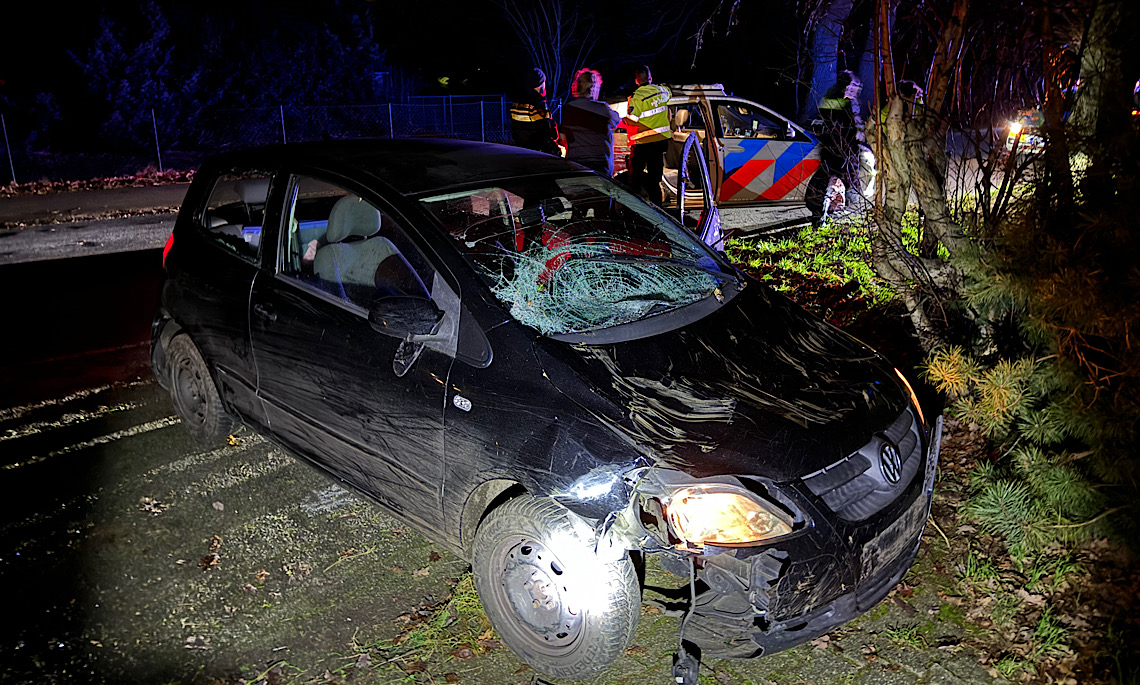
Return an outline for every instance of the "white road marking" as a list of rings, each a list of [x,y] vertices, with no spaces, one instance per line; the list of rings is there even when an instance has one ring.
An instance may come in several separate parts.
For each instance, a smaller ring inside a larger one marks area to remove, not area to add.
[[[134,436],[172,426],[181,422],[180,418],[173,416],[142,424],[106,435],[58,449],[45,455],[35,456],[16,463],[1,466],[5,470],[10,470],[38,463],[59,456],[91,447],[117,441],[121,439]]]

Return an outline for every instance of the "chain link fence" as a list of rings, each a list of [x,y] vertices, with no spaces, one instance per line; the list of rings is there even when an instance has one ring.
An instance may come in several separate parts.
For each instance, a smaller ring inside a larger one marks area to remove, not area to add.
[[[234,109],[215,108],[199,110],[190,118],[196,131],[179,131],[178,139],[184,142],[169,149],[163,145],[162,114],[150,113],[154,126],[145,139],[136,140],[130,151],[94,153],[38,150],[35,122],[15,123],[12,116],[2,120],[4,132],[0,185],[12,181],[66,180],[131,175],[149,168],[195,168],[204,156],[225,150],[277,143],[352,138],[442,137],[501,143],[511,142],[510,100],[500,95],[486,96],[410,97],[409,102],[371,105],[292,106]],[[550,105],[556,120],[561,108],[556,101]],[[91,149],[107,148],[94,141]]]

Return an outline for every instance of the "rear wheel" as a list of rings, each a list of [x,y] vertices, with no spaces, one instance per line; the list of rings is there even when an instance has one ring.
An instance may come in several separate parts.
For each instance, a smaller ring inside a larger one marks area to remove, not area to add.
[[[583,520],[551,500],[525,496],[512,500],[490,513],[477,530],[474,547],[474,581],[487,614],[503,641],[524,661],[539,670],[559,678],[580,679],[604,670],[632,641],[640,611],[640,588],[634,565],[627,553],[616,561],[604,562],[594,552],[592,529]]]
[[[212,446],[223,442],[235,426],[235,421],[226,413],[212,377],[199,351],[186,335],[178,335],[171,339],[166,351],[170,373],[170,391],[174,406],[184,425],[194,439],[203,446]]]

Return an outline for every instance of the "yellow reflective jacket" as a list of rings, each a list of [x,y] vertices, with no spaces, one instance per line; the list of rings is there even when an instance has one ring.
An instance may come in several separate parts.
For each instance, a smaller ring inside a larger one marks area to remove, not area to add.
[[[667,87],[653,84],[646,84],[639,87],[630,98],[627,118],[637,124],[637,131],[629,137],[629,141],[634,144],[654,142],[668,139],[670,135],[669,115],[667,104],[672,92]]]

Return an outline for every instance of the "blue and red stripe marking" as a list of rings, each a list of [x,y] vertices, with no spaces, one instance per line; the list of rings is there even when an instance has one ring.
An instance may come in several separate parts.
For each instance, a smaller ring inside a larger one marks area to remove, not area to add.
[[[755,159],[771,141],[741,141],[742,151],[728,154],[725,159],[725,169],[732,169],[731,174],[723,182],[720,194],[720,200],[730,200],[744,189],[769,167],[774,164],[772,185],[759,194],[758,199],[769,200],[780,200],[804,181],[810,178],[820,164],[819,159],[806,159],[816,147],[813,143],[789,143],[784,151],[775,160]]]

